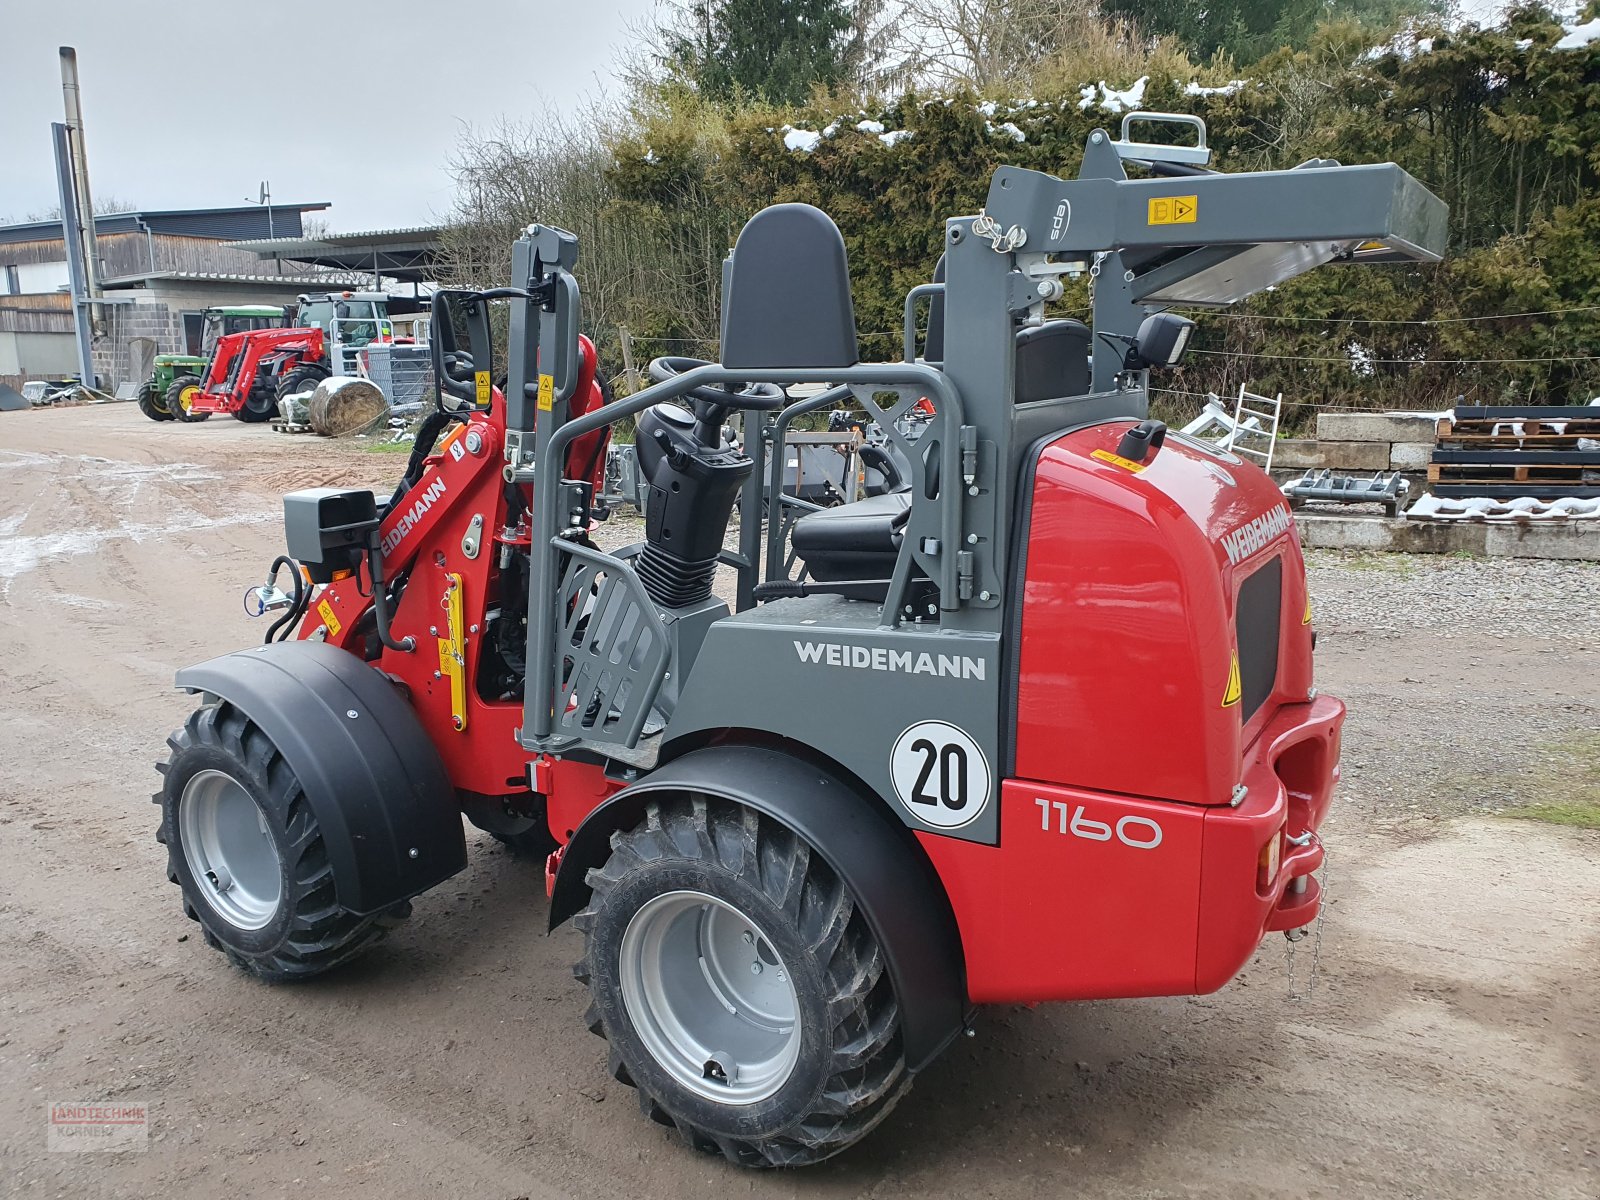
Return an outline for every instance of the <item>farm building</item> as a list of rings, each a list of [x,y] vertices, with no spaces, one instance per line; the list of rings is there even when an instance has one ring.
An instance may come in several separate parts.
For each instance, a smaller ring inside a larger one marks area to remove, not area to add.
[[[288,258],[265,263],[260,256],[228,244],[267,238],[302,238],[304,213],[327,209],[326,202],[185,210],[147,210],[96,217],[96,250],[104,303],[98,306],[94,359],[100,385],[109,390],[121,383],[141,380],[157,352],[198,352],[202,311],[213,304],[292,304],[298,292],[330,281],[314,264]],[[77,372],[64,234],[58,220],[0,226],[0,381],[18,387],[28,379],[64,378]]]

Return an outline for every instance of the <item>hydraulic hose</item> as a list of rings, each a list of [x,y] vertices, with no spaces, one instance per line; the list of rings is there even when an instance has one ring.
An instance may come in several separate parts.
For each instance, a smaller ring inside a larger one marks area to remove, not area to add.
[[[382,574],[382,554],[374,533],[374,539],[367,547],[367,558],[373,593],[373,606],[377,634],[382,645],[397,652],[406,653],[414,651],[416,647],[416,640],[411,635],[397,641],[392,637],[390,632],[387,591]]]
[[[281,555],[274,559],[269,572],[268,583],[275,588],[278,571],[286,565],[289,569],[294,582],[294,590],[289,607],[269,626],[264,639],[264,644],[286,639],[295,623],[302,618],[309,603],[309,591],[298,565],[288,555]]]

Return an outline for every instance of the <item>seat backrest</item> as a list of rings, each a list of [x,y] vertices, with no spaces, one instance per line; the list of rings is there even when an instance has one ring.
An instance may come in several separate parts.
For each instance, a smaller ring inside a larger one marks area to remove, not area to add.
[[[739,235],[726,272],[720,362],[730,369],[838,368],[857,364],[859,356],[846,250],[840,230],[824,212],[808,204],[790,203],[767,207],[751,218]]]
[[[1014,398],[1016,403],[1083,395],[1091,390],[1091,378],[1089,360],[1092,349],[1092,331],[1084,323],[1069,319],[1057,319],[1040,326],[1021,329],[1017,332]],[[923,357],[929,363],[942,363],[945,351],[945,298],[941,293],[930,298]],[[942,253],[933,272],[932,283],[943,283],[946,279],[946,258]]]
[[[1017,333],[1014,392],[1016,403],[1085,395],[1091,388],[1090,357],[1092,349],[1092,331],[1082,322],[1071,319],[1056,319],[1035,327],[1024,328]]]

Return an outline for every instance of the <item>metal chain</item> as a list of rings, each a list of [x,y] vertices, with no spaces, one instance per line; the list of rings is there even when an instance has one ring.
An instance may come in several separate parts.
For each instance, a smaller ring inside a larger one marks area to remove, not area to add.
[[[1324,924],[1329,904],[1329,868],[1325,860],[1320,872],[1320,884],[1322,892],[1318,915],[1314,924],[1312,934],[1312,958],[1305,982],[1304,994],[1297,993],[1295,974],[1296,955],[1299,940],[1286,940],[1286,961],[1288,973],[1288,987],[1289,999],[1294,1002],[1310,1001],[1314,991],[1319,971]]]

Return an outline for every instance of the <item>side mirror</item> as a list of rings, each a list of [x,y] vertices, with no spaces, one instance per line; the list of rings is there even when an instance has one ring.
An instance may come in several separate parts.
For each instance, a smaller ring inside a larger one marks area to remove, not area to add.
[[[488,407],[492,361],[487,305],[470,292],[442,289],[434,293],[430,307],[430,354],[433,370],[436,399],[440,409],[455,411]],[[466,332],[467,348],[461,347],[458,332]]]
[[[1169,368],[1178,365],[1186,350],[1196,325],[1193,320],[1171,313],[1157,313],[1146,318],[1141,324],[1136,336],[1126,352],[1124,365],[1127,370],[1140,370],[1148,368]]]

